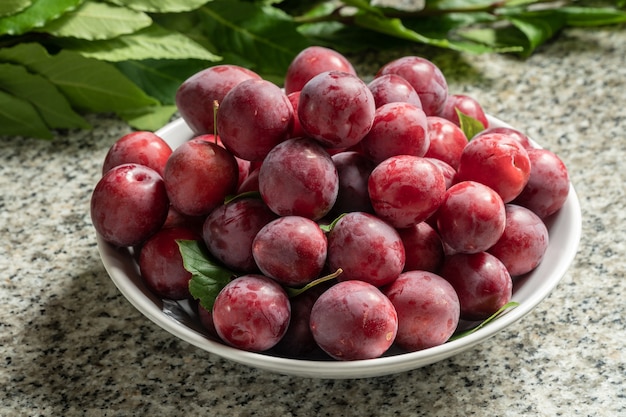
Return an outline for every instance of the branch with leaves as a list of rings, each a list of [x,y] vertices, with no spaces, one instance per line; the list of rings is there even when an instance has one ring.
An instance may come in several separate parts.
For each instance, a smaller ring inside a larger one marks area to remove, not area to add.
[[[83,115],[90,113],[114,113],[137,129],[154,130],[166,123],[176,111],[174,99],[176,89],[187,77],[208,66],[225,63],[241,65],[256,71],[265,78],[281,84],[287,67],[297,52],[310,45],[328,46],[345,53],[417,43],[469,53],[515,53],[525,58],[565,27],[592,27],[626,23],[625,0],[611,2],[564,0],[415,0],[411,8],[390,7],[374,0],[328,1],[258,0],[4,0],[0,4],[0,135],[52,139],[54,129],[86,129],[90,127]]]

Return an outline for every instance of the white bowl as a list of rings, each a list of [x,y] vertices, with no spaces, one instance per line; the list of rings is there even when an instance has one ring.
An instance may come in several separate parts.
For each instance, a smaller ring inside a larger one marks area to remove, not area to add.
[[[226,359],[250,366],[279,373],[307,377],[341,379],[372,377],[407,371],[437,362],[469,349],[510,326],[532,311],[556,286],[568,269],[576,254],[581,234],[581,213],[578,199],[574,189],[570,186],[569,196],[561,210],[549,219],[550,244],[542,262],[535,270],[515,283],[512,300],[520,305],[508,311],[497,319],[471,334],[435,347],[416,352],[392,354],[374,359],[342,362],[329,360],[297,360],[239,350],[210,339],[195,319],[193,311],[188,304],[162,300],[153,295],[142,283],[136,263],[130,250],[115,248],[97,235],[97,243],[102,261],[113,282],[134,307],[159,326],[173,335],[198,347]],[[181,118],[155,132],[174,148],[194,136],[192,132]],[[490,126],[510,126],[495,118],[489,116]]]

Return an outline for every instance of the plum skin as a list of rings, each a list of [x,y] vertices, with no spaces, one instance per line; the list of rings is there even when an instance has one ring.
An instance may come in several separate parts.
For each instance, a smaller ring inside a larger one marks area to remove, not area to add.
[[[322,352],[321,348],[316,343],[310,328],[310,318],[312,309],[315,302],[323,292],[325,292],[332,284],[325,282],[316,285],[302,293],[294,297],[290,297],[291,309],[291,319],[287,331],[281,340],[274,346],[273,351],[285,356],[293,358],[300,358],[313,353]]]
[[[381,162],[372,172],[368,180],[368,190],[375,214],[396,228],[405,228],[425,220],[435,213],[444,198],[446,191],[446,183],[442,170],[425,158],[412,155],[395,155]]]
[[[458,295],[460,304],[460,317],[464,320],[485,320],[510,301],[512,296],[512,279],[504,264],[496,257],[486,252],[480,252],[471,254],[457,253],[446,257],[439,274],[452,285]]]
[[[339,219],[328,236],[328,264],[332,272],[340,268],[344,271],[338,276],[338,281],[359,280],[367,282],[377,287],[388,284],[396,279],[404,268],[406,257],[404,246],[398,232],[392,226],[375,216],[364,212],[351,212]]]
[[[468,142],[466,135],[456,124],[448,120],[438,116],[429,116],[427,119],[429,142],[429,147],[424,156],[438,159],[449,164],[452,168],[457,169],[464,149]]]
[[[394,102],[405,102],[416,106],[422,109],[422,104],[418,94],[408,81],[396,74],[386,74],[373,79],[368,85],[368,87],[374,96],[376,107],[381,107],[382,105]]]
[[[442,241],[456,252],[469,253],[475,253],[488,250],[502,236],[506,222],[505,205],[498,193],[486,185],[473,181],[463,181],[454,185],[447,190],[442,203],[439,208],[436,215],[436,224]]]
[[[504,203],[510,202],[518,196],[525,187],[529,179],[531,170],[531,163],[527,151],[519,141],[503,133],[490,133],[475,136],[465,147],[461,155],[457,171],[457,181],[476,181],[486,185],[495,190],[501,197]]]
[[[272,211],[280,216],[295,215],[309,218],[313,220],[318,220],[325,216],[332,208],[336,200],[339,188],[339,178],[331,157],[320,144],[310,138],[292,138],[281,143],[270,151],[260,167],[258,180],[261,197]]]
[[[391,301],[375,286],[359,280],[348,280],[336,284],[319,296],[312,309],[310,319],[310,328],[316,343],[327,353],[332,357],[339,360],[354,360],[375,358],[380,356],[389,349],[395,339],[398,327],[398,317]]]
[[[445,77],[439,68],[432,62],[422,57],[414,56],[405,56],[389,62],[382,67],[375,76],[378,77],[389,74],[395,74],[400,76],[408,81],[417,93],[420,98],[423,109],[427,116],[436,116],[442,111],[448,97],[448,85]]]
[[[255,274],[247,274],[239,277],[228,283],[219,293],[215,300],[212,311],[213,323],[218,334],[223,341],[232,346],[245,350],[258,352],[267,350],[275,346],[282,338],[286,332],[290,321],[291,313],[291,306],[287,295],[282,287],[270,278]]]
[[[268,208],[262,200],[253,198],[241,198],[227,203],[218,207],[207,216],[202,227],[202,237],[210,253],[227,266],[235,271],[252,272],[259,272],[253,256],[252,247],[253,241],[258,232],[268,223],[275,219],[276,215]]]
[[[251,79],[242,82],[229,91],[224,98],[217,113],[217,128],[219,136],[224,146],[236,157],[250,161],[262,161],[271,149],[289,137],[293,128],[294,112],[290,100],[279,87],[269,81],[263,80]]]
[[[293,287],[303,286],[318,278],[325,264],[327,253],[327,238],[317,223],[310,219],[298,216],[284,216],[270,222],[258,231],[252,243],[252,253],[259,269],[266,275],[274,279],[282,285]]]
[[[421,270],[436,273],[442,265],[444,258],[444,250],[442,241],[436,230],[426,222],[421,222],[407,228],[399,229],[398,232],[402,240],[405,250],[406,258],[404,271],[415,270]]]
[[[149,131],[136,131],[127,134],[118,139],[110,148],[103,163],[102,172],[103,175],[113,167],[127,163],[135,163],[143,165],[153,169],[163,176],[165,165],[172,152],[172,150],[168,143],[154,133]]]
[[[338,174],[339,185],[337,197],[330,214],[338,216],[344,213],[358,211],[373,213],[371,202],[368,191],[368,180],[371,173],[375,167],[375,163],[370,160],[360,152],[352,151],[344,151],[336,154],[331,157]]]
[[[402,102],[395,102],[386,104],[377,108],[371,129],[359,144],[365,155],[378,164],[389,157],[399,155],[412,155],[420,157],[425,156],[430,144],[427,117],[421,108],[411,104]]]
[[[191,298],[188,285],[191,275],[184,267],[181,253],[176,240],[199,240],[198,232],[187,227],[178,226],[174,227],[163,228],[148,239],[141,247],[139,259],[140,274],[144,283],[156,294],[163,298],[174,300],[181,300]]]
[[[355,69],[345,56],[335,50],[319,46],[311,46],[300,51],[292,61],[289,66],[286,73],[284,83],[286,93],[289,94],[300,91],[309,80],[320,73],[333,70],[340,71],[356,75]]]
[[[308,136],[318,141],[324,146],[330,148],[346,148],[358,144],[370,130],[374,120],[376,108],[373,95],[365,83],[355,75],[339,71],[328,71],[317,75],[307,82],[301,90],[298,105],[298,117],[302,128]]]
[[[455,331],[460,319],[460,304],[458,295],[450,283],[440,276],[428,271],[413,270],[405,272],[398,277],[393,283],[383,288],[383,292],[390,300],[394,306],[398,315],[398,331],[396,337],[396,343],[401,347],[409,351],[416,351],[440,345],[446,342]]]
[[[160,229],[166,221],[170,205],[164,181],[156,171],[148,167],[138,164],[129,163],[120,165],[109,170],[98,182],[92,194],[90,205],[91,218],[95,229],[102,237],[106,241],[120,247],[133,246],[141,244]]]
[[[165,167],[164,180],[169,198],[174,208],[181,213],[190,216],[200,216],[207,215],[214,209],[223,203],[225,197],[235,191],[238,183],[239,167],[234,156],[225,149],[215,143],[209,142],[201,138],[194,138],[179,146],[171,155]]]
[[[457,113],[457,109],[462,113],[478,121],[482,124],[484,129],[489,128],[488,120],[479,102],[472,97],[461,94],[453,94],[449,95],[439,116],[444,118],[454,123],[455,125],[460,126],[460,121]]]
[[[565,203],[569,194],[570,184],[569,175],[566,167],[562,160],[554,153],[546,149],[529,149],[528,153],[531,164],[530,177],[523,190],[512,202],[525,207],[531,210],[541,218],[544,219],[558,211]]]
[[[175,96],[175,101],[181,116],[196,135],[214,133],[214,102],[220,103],[230,90],[243,81],[250,79],[262,79],[259,75],[252,71],[240,66],[227,64],[210,67],[196,73],[191,76],[180,85]]]
[[[549,243],[549,235],[547,227],[540,217],[528,208],[508,203],[505,207],[506,213],[506,223],[504,231],[500,239],[487,251],[502,261],[511,275],[515,277],[529,272],[536,268],[542,260]]]

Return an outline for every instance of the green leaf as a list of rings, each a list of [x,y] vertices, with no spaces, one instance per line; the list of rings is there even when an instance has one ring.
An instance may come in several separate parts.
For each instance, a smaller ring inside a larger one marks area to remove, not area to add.
[[[482,10],[488,8],[493,7],[495,1],[491,0],[427,0],[426,3],[427,3],[426,8],[429,10],[457,10],[455,11],[464,10],[469,11]]]
[[[77,9],[68,13],[44,26],[40,31],[59,37],[70,37],[89,40],[109,39],[122,35],[131,33],[151,25],[152,21],[147,14],[121,7],[91,1],[87,1]]]
[[[524,34],[516,28],[512,26],[504,26],[506,27],[472,29],[459,31],[458,35],[464,38],[493,47],[495,49],[506,52],[523,52],[528,45],[528,41]]]
[[[413,30],[418,31],[426,36],[436,38],[446,38],[451,31],[477,24],[486,24],[493,23],[496,19],[492,14],[483,12],[468,12],[460,13],[454,12],[438,15],[425,17],[405,19],[403,21],[406,27]]]
[[[486,45],[460,41],[447,38],[442,34],[438,34],[437,37],[431,37],[417,32],[406,27],[401,19],[382,17],[369,13],[360,13],[355,16],[355,24],[368,29],[388,35],[411,41],[453,50],[474,53],[499,52],[499,49],[491,47]]]
[[[284,0],[280,2],[279,8],[289,14],[293,16],[298,16],[307,13],[312,9],[314,9],[322,5],[328,5],[333,8],[335,8],[337,4],[332,4],[329,2],[321,2],[318,0]]]
[[[313,44],[330,47],[344,53],[356,53],[364,51],[371,48],[381,50],[403,45],[404,44],[409,44],[409,41],[395,37],[378,33],[368,29],[347,25],[337,22],[321,22],[300,25],[298,29],[301,34],[310,39]]]
[[[463,113],[457,108],[455,108],[457,114],[459,119],[461,129],[465,134],[469,141],[477,134],[485,129],[485,127],[482,122]]]
[[[385,34],[416,42],[433,45],[444,48],[450,48],[451,44],[447,39],[435,39],[427,37],[405,27],[401,19],[397,18],[390,18],[372,13],[358,13],[355,17],[354,23],[361,27]]]
[[[506,7],[512,7],[528,5],[539,2],[537,1],[539,0],[509,0],[505,3]]]
[[[216,297],[220,290],[236,275],[231,271],[225,268],[212,259],[205,245],[199,241],[189,240],[177,240],[183,260],[183,267],[193,275],[189,284],[189,288],[192,296],[199,301],[202,306],[209,311],[211,311]]]
[[[48,127],[53,128],[81,128],[88,129],[90,126],[83,118],[73,111],[67,100],[52,83],[39,75],[28,73],[23,66],[11,64],[0,64],[0,90],[7,92],[18,98],[28,101],[38,112],[40,116]]]
[[[343,3],[357,8],[361,10],[369,12],[380,16],[384,16],[384,15],[381,9],[377,7],[371,5],[369,1],[365,0],[344,0]]]
[[[309,3],[312,3],[307,6],[304,1],[298,1],[297,4],[290,7],[282,3],[281,7],[284,11],[286,8],[288,13],[291,12],[295,16],[293,20],[300,21],[307,21],[312,18],[318,18],[335,14],[338,6],[335,2],[319,2],[315,0],[310,0]]]
[[[283,79],[287,68],[296,54],[310,44],[297,30],[297,26],[290,17],[278,9],[270,6],[263,6],[252,3],[234,0],[217,0],[207,4],[199,10],[205,36],[212,41],[219,51],[223,51],[224,61],[245,66],[255,71],[265,78],[274,80]]]
[[[3,0],[3,2],[0,2],[0,17],[8,16],[13,15],[20,12],[28,7],[32,4],[32,0]]]
[[[217,49],[211,39],[206,36],[204,32],[204,25],[203,20],[201,17],[202,13],[198,11],[191,13],[179,13],[161,14],[151,15],[156,24],[171,31],[182,33],[206,49],[216,54]]]
[[[499,317],[507,310],[519,306],[518,302],[511,301],[503,306],[491,316],[483,321],[475,327],[458,333],[453,335],[449,340],[450,341],[456,340],[474,333],[478,330],[485,326]]]
[[[626,22],[626,11],[609,8],[577,7],[563,7],[557,10],[564,18],[567,26],[572,26],[587,27],[619,24]]]
[[[517,46],[518,45],[505,46],[501,45],[497,46],[492,46],[481,43],[469,42],[464,42],[456,40],[450,40],[450,44],[449,48],[456,51],[472,53],[473,54],[496,53],[519,52],[523,52],[523,47]]]
[[[210,61],[218,61],[222,58],[215,55],[191,39],[180,33],[171,31],[156,25],[149,27],[128,35],[123,35],[112,39],[97,41],[91,41],[71,40],[63,43],[67,50],[73,51],[87,57],[112,62],[131,60],[160,59],[196,59]]]
[[[565,20],[559,13],[541,13],[543,14],[530,15],[507,16],[508,20],[527,37],[529,46],[525,51],[526,56],[530,55],[536,48],[554,36],[558,30],[562,29],[565,25]]]
[[[175,105],[166,105],[162,106],[154,106],[117,112],[118,116],[124,120],[132,127],[139,130],[155,131],[162,127],[169,122],[178,109]]]
[[[175,95],[177,90],[184,81],[192,75],[206,68],[208,62],[201,60],[162,60],[123,61],[116,63],[116,67],[138,86],[150,96],[155,98],[165,105],[175,104]]]
[[[4,17],[0,19],[0,34],[19,35],[36,28],[41,28],[49,22],[78,7],[84,0],[33,0],[32,5],[18,13],[10,16]]]
[[[11,136],[18,135],[43,139],[52,139],[52,135],[43,121],[33,106],[28,101],[18,98],[0,90],[0,135],[4,135]]]
[[[86,58],[69,51],[62,51],[55,55],[49,55],[41,45],[32,43],[24,43],[11,48],[0,49],[0,60],[25,66],[29,72],[39,74],[55,85],[69,101],[73,108],[94,112],[101,112],[120,111],[160,104],[153,98],[148,96],[111,64],[93,59]]]
[[[187,0],[183,1],[179,0],[107,0],[111,3],[130,8],[135,10],[147,12],[160,13],[181,12],[194,10],[212,0]]]
[[[496,52],[500,53],[505,52],[517,52],[522,50],[523,48],[516,44],[491,44],[461,36],[454,36],[460,31],[465,30],[466,27],[472,27],[476,25],[483,25],[491,24],[496,20],[491,14],[483,12],[465,12],[461,13],[455,12],[436,16],[432,16],[413,19],[404,19],[404,25],[409,29],[414,30],[431,39],[447,40],[449,49],[477,54]]]

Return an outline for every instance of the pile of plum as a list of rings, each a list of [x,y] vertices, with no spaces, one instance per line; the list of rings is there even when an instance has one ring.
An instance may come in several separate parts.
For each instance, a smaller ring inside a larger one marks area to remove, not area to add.
[[[292,60],[282,88],[247,69],[233,65],[217,65],[198,72],[180,86],[175,97],[180,114],[195,136],[174,149],[153,132],[137,131],[119,138],[109,150],[91,200],[92,223],[101,237],[114,246],[135,248],[142,281],[159,297],[175,300],[191,300],[189,271],[185,269],[178,241],[196,241],[205,247],[213,262],[233,272],[216,297],[198,303],[198,318],[212,335],[230,346],[257,352],[271,351],[289,357],[301,357],[317,351],[337,360],[378,358],[394,345],[405,351],[416,351],[446,343],[464,321],[484,321],[512,299],[513,280],[533,270],[542,260],[550,239],[545,221],[565,204],[570,186],[566,167],[553,152],[535,146],[524,133],[509,127],[491,127],[479,103],[469,96],[450,94],[444,75],[429,59],[409,55],[383,65],[370,83],[365,83],[345,56],[324,47],[309,47]],[[288,289],[312,287],[293,297]],[[480,126],[470,136],[467,126]]]

